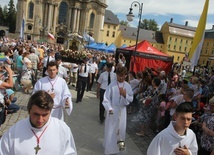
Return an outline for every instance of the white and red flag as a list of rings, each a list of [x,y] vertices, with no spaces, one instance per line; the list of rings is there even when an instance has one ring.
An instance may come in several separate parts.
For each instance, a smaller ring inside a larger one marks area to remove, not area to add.
[[[55,39],[54,35],[48,32],[48,36],[50,39],[55,40]]]

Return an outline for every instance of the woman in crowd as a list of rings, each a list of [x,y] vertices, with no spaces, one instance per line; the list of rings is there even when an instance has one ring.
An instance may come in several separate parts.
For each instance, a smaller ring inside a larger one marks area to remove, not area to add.
[[[200,137],[200,146],[199,150],[198,155],[213,155],[214,153],[214,95],[209,101],[209,111],[208,111],[201,117],[202,127],[202,133]]]

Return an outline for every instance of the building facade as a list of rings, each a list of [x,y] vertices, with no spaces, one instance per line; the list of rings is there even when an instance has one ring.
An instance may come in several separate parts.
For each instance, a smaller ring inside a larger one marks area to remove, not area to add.
[[[65,43],[70,33],[77,33],[83,35],[85,31],[92,33],[94,38],[99,41],[101,36],[102,36],[101,31],[103,28],[105,10],[107,6],[106,4],[106,0],[18,0],[17,10],[16,32],[18,35],[21,31],[22,23],[22,19],[26,20],[25,21],[24,26],[24,39],[35,41],[42,39],[48,39],[47,37],[48,33],[53,34],[56,39],[57,43]]]

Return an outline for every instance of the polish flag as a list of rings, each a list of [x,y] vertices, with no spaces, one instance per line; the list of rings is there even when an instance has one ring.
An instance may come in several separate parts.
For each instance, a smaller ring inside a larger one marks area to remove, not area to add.
[[[54,35],[48,32],[48,36],[50,39],[55,40],[55,39]]]

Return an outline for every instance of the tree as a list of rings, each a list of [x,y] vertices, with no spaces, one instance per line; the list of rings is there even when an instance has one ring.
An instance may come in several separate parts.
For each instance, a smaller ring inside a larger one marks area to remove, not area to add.
[[[128,22],[129,21],[126,21],[122,20],[121,22],[120,20],[120,25],[127,26],[129,27],[130,26]]]
[[[7,24],[8,22],[9,31],[10,33],[14,33],[16,28],[16,12],[14,4],[14,1],[12,0],[10,0],[8,6],[9,8],[8,9]]]
[[[140,25],[140,28],[148,30],[157,31],[159,30],[157,22],[156,23],[155,19],[148,19],[150,20],[145,19],[143,20],[142,21]]]

